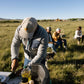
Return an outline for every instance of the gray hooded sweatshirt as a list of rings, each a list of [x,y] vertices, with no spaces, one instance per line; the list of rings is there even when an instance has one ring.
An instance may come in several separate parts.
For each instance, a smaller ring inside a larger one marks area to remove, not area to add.
[[[47,33],[45,29],[38,25],[37,29],[34,34],[32,39],[29,41],[28,39],[24,38],[22,38],[19,34],[20,28],[21,30],[21,25],[16,29],[14,37],[12,41],[11,48],[11,60],[15,59],[19,59],[20,55],[18,58],[19,52],[19,48],[21,43],[22,43],[24,48],[24,52],[25,58],[31,60],[31,63],[30,61],[28,65],[30,66],[35,63],[40,63],[45,59],[46,55],[47,46],[48,44]],[[29,42],[29,44],[27,47],[27,42]]]

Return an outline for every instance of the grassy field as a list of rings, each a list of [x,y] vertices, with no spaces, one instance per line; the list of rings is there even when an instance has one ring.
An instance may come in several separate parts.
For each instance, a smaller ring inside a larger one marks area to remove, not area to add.
[[[47,22],[38,22],[39,24],[45,28],[49,26],[51,26],[52,30],[52,34],[56,29],[57,27],[61,28],[62,32],[63,33],[67,36],[65,38],[67,41],[68,48],[67,51],[63,52],[65,51],[59,49],[58,48],[57,53],[54,57],[55,58],[48,61],[48,65],[50,70],[50,77],[52,81],[52,84],[84,84],[84,45],[81,44],[79,45],[78,46],[76,40],[73,39],[74,33],[78,26],[82,26],[82,30],[84,35],[84,21],[66,21],[62,22],[48,21],[49,22],[45,21]],[[11,61],[10,48],[12,40],[12,39],[14,35],[15,30],[20,23],[18,22],[19,23],[15,22],[17,23],[10,22],[12,23],[9,22],[5,22],[7,23],[0,23],[0,71],[10,71]],[[19,63],[20,67],[18,68],[22,67],[24,61],[23,50],[21,46],[20,50],[20,54],[18,55],[22,58],[19,59]],[[51,51],[50,48],[49,51]]]

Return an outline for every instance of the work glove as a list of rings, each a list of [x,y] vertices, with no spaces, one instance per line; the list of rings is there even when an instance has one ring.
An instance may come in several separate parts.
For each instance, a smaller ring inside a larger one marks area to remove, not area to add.
[[[17,70],[18,64],[18,60],[17,59],[13,59],[12,62],[11,67],[11,71],[14,72],[15,72],[16,68]]]

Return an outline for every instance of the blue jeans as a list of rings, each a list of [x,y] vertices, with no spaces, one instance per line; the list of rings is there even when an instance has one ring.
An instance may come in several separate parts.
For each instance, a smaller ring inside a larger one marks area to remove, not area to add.
[[[77,37],[77,40],[80,41],[82,39],[82,44],[84,40],[84,36],[83,34],[81,39],[80,37]]]
[[[67,41],[64,39],[63,38],[60,42],[60,47],[63,48],[63,43],[65,47],[66,45],[67,47]]]
[[[54,44],[48,43],[48,47],[49,47],[53,50],[51,51],[56,53],[56,50]]]
[[[24,66],[27,66],[30,61],[31,63],[31,60],[30,60],[26,58],[25,58],[24,62]]]
[[[61,43],[60,41],[56,41],[58,42],[54,42],[56,43],[55,48],[56,50],[58,48]]]
[[[30,61],[31,63],[31,60],[30,60],[26,58],[25,58],[24,62],[24,66],[27,66]],[[45,65],[45,60],[44,58],[41,62],[41,64]]]
[[[56,49],[60,46],[62,49],[63,47],[63,43],[65,47],[66,45],[67,47],[67,43],[65,39],[61,39],[63,40],[58,40],[58,41],[54,43],[56,43],[55,48]]]

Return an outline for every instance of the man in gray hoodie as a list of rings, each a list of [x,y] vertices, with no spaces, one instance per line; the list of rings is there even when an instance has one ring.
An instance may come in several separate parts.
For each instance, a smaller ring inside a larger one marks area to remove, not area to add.
[[[39,25],[38,24],[35,18],[31,17],[29,18],[25,18],[19,27],[16,29],[14,37],[12,41],[11,48],[11,58],[12,62],[11,66],[11,70],[14,71],[16,70],[18,64],[18,60],[20,56],[18,58],[19,52],[19,48],[21,43],[23,44],[24,48],[24,54],[25,58],[24,62],[24,66],[29,66],[30,68],[32,64],[36,63],[40,63],[45,64],[46,52],[48,43],[47,34],[46,30]]]

